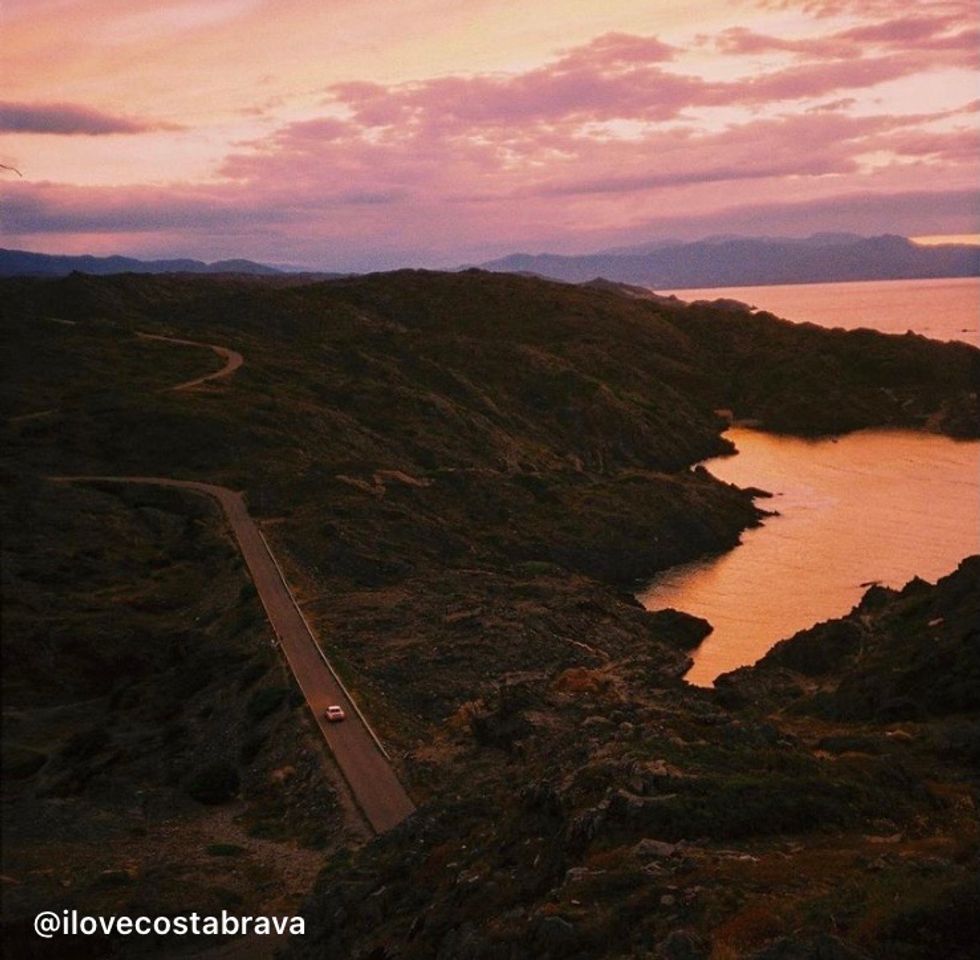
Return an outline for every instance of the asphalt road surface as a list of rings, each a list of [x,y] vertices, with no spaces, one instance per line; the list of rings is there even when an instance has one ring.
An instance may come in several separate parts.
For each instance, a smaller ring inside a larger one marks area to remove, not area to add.
[[[327,663],[302,615],[258,526],[248,513],[242,494],[223,487],[205,483],[152,477],[59,477],[60,482],[89,481],[149,484],[181,488],[211,497],[219,502],[233,531],[280,645],[326,741],[359,806],[373,829],[380,833],[394,827],[414,812],[415,808],[392,768],[367,721],[360,713]],[[347,714],[344,722],[332,723],[323,718],[326,707],[339,704]]]

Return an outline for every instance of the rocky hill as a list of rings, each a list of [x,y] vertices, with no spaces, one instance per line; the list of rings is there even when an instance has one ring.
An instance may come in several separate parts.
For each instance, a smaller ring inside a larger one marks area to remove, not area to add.
[[[902,591],[871,591],[852,616],[785,642],[758,667],[729,675],[716,693],[664,682],[645,662],[621,657],[515,681],[467,706],[445,725],[438,745],[460,770],[450,793],[435,800],[397,831],[364,849],[340,868],[327,866],[306,909],[314,934],[292,944],[288,957],[521,958],[651,957],[660,960],[869,960],[967,960],[975,954],[980,914],[977,801],[980,722],[977,697],[979,556],[934,587],[915,582]]]
[[[977,847],[969,732],[977,717],[968,697],[943,714],[925,697],[919,714],[879,714],[846,640],[818,690],[802,671],[711,694],[680,682],[703,623],[645,612],[630,596],[634,581],[680,561],[731,547],[759,515],[749,495],[691,466],[727,449],[721,407],[775,429],[812,434],[891,424],[975,436],[980,350],[918,338],[822,330],[719,306],[664,303],[606,290],[496,274],[404,272],[284,286],[273,280],[133,275],[0,281],[3,335],[4,637],[5,872],[15,887],[4,921],[20,937],[35,905],[174,910],[183,889],[208,904],[297,906],[312,855],[324,869],[306,908],[310,931],[293,956],[490,958],[503,957],[827,958],[964,957]],[[243,490],[332,658],[387,742],[420,813],[395,831],[366,844],[331,764],[314,739],[218,517],[188,496],[53,485],[47,476],[126,473],[206,480]],[[935,660],[911,655],[933,635],[870,625],[885,672],[898,656],[910,671],[878,699],[888,703],[960,660],[967,593],[959,579],[915,614],[951,624]],[[228,346],[246,358],[234,375],[185,392],[167,389],[220,365],[210,351],[138,338],[139,331]],[[45,875],[52,837],[69,852]]]

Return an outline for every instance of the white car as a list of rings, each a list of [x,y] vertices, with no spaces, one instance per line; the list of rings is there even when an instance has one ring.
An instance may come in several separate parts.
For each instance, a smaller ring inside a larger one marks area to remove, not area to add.
[[[330,722],[339,722],[344,720],[346,716],[345,711],[338,705],[329,705],[324,713],[325,718]]]

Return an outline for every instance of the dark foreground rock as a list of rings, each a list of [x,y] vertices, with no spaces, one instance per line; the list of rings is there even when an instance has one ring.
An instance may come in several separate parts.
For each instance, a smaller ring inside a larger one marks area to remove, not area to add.
[[[979,558],[971,558],[934,586],[915,581],[903,591],[872,590],[853,614],[784,642],[756,666],[728,675],[717,693],[674,684],[655,691],[624,663],[580,675],[559,674],[525,687],[516,710],[524,722],[506,745],[449,723],[439,741],[477,780],[452,779],[404,828],[359,851],[352,869],[364,887],[389,905],[382,918],[352,903],[339,913],[347,872],[327,869],[306,909],[314,940],[292,943],[288,956],[497,958],[650,956],[667,960],[703,960],[718,956],[760,960],[970,960],[980,914],[977,801],[980,720],[969,680],[975,667]]]

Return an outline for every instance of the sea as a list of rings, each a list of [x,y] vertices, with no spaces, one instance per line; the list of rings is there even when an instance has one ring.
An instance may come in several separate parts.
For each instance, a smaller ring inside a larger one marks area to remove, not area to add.
[[[905,430],[865,430],[837,438],[805,440],[734,426],[726,435],[736,444],[737,455],[707,460],[703,465],[721,480],[768,491],[774,495],[757,503],[779,514],[743,534],[741,545],[726,553],[668,569],[638,595],[648,609],[674,608],[708,619],[714,629],[694,654],[688,681],[709,687],[720,674],[755,662],[780,640],[821,621],[846,615],[872,583],[898,588],[916,576],[931,582],[951,572],[964,557],[980,551],[980,443]],[[912,331],[939,340],[960,340],[977,345],[980,322],[980,278],[941,280],[885,281],[668,291],[686,300],[734,298],[794,321],[848,329],[870,328],[889,333]]]
[[[871,281],[675,290],[657,290],[658,294],[674,294],[684,300],[728,298],[735,299],[789,320],[811,323],[826,327],[847,329],[870,328],[881,332],[903,334],[909,331],[942,341],[959,340],[980,347],[980,277],[940,279]]]

